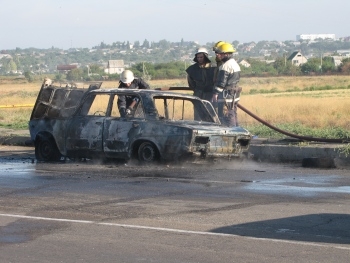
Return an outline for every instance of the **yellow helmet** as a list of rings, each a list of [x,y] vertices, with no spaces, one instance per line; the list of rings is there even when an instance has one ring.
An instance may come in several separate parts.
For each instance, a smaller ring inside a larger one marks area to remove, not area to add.
[[[229,43],[225,43],[221,45],[214,51],[217,53],[232,53],[236,52],[236,51],[233,46]]]
[[[217,41],[213,47],[213,51],[216,51],[217,48],[223,44],[227,42],[222,41],[218,41],[218,43]]]

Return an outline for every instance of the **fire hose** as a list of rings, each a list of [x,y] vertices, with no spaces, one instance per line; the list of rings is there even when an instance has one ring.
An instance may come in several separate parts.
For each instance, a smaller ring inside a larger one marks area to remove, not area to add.
[[[318,142],[335,143],[348,143],[349,141],[349,139],[341,139],[321,138],[306,136],[302,136],[285,131],[278,128],[270,124],[254,114],[240,104],[237,104],[238,109],[239,108],[258,121],[270,128],[278,132],[291,137],[301,139],[299,140],[312,141]]]
[[[307,136],[303,136],[295,134],[282,130],[277,127],[272,125],[259,117],[251,112],[240,104],[237,104],[237,107],[261,123],[270,128],[282,134],[295,138],[306,141],[324,142],[327,143],[349,143],[350,139],[348,138],[339,139],[331,138],[322,138]],[[173,90],[192,90],[188,87],[171,87],[167,88],[156,88],[156,90],[168,90],[166,91]]]

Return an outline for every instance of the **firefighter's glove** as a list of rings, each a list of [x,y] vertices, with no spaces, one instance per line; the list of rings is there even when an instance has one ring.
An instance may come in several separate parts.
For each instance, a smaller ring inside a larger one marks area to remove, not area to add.
[[[132,113],[132,107],[131,109],[130,107],[126,109],[126,114],[129,115]]]

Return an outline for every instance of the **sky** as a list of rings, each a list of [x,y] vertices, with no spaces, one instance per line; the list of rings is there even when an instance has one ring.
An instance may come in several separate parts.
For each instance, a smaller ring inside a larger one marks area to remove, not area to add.
[[[74,48],[91,48],[98,45],[102,42],[109,44],[120,41],[128,41],[132,43],[137,40],[142,44],[145,39],[151,42],[166,40],[171,42],[188,41],[196,41],[203,45],[209,42],[226,41],[231,42],[236,40],[241,43],[256,42],[265,40],[274,41],[296,40],[296,35],[303,34],[335,34],[336,38],[350,36],[350,29],[348,25],[350,5],[350,1],[346,0],[252,0],[239,1],[231,0],[85,0],[0,0],[0,50],[34,48],[47,49],[52,47],[65,49]]]

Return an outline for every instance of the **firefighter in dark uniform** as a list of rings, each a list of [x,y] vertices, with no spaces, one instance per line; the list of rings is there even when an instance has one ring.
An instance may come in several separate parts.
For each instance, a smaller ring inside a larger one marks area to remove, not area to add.
[[[124,70],[121,74],[118,88],[135,89],[148,89],[150,88],[148,84],[143,80],[140,78],[135,78],[133,72],[129,70]],[[117,105],[118,103],[118,107],[121,117],[125,117],[126,115],[131,114],[134,109],[135,105],[138,103],[138,98],[134,96],[130,96],[126,95],[127,96],[120,96],[119,95]]]
[[[227,109],[226,113],[222,119],[223,124],[229,127],[238,126],[237,113],[237,104],[240,98],[241,88],[237,86],[240,79],[240,66],[233,57],[233,54],[235,51],[234,47],[228,43],[224,43],[218,47],[215,51],[217,57],[223,64],[219,68],[217,76],[215,83],[213,97],[213,104],[223,101]]]
[[[189,87],[194,91],[193,95],[205,100],[211,101],[212,97],[214,82],[214,75],[215,67],[212,66],[209,58],[208,57],[208,52],[206,48],[200,47],[196,52],[193,61],[197,63],[190,66],[186,69],[187,75],[187,79]]]

